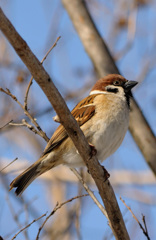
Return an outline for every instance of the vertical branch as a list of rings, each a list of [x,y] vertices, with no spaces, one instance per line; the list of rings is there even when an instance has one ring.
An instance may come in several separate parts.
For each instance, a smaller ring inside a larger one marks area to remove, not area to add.
[[[80,38],[82,42],[87,53],[91,59],[96,70],[99,76],[102,77],[110,73],[119,73],[119,71],[107,46],[102,38],[99,33],[91,17],[84,0],[71,0],[73,1],[66,0],[62,0],[62,2],[67,11]],[[149,166],[152,170],[156,176],[156,166],[155,162],[156,156],[156,139],[151,129],[139,107],[134,99],[131,103],[130,123],[129,128],[131,133],[142,153]]]

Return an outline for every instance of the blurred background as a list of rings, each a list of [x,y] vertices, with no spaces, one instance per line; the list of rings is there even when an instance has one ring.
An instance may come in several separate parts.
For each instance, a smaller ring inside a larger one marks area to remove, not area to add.
[[[58,167],[48,172],[31,184],[21,197],[16,197],[13,191],[9,192],[9,185],[16,175],[39,158],[46,145],[46,141],[24,126],[3,126],[12,120],[16,123],[21,123],[23,118],[31,124],[30,120],[25,116],[22,108],[6,94],[0,92],[0,170],[16,158],[19,159],[0,173],[0,235],[5,239],[12,239],[19,230],[45,213],[50,214],[57,202],[61,203],[71,198],[85,193],[85,191],[72,172],[65,166]],[[51,76],[54,83],[65,99],[69,108],[72,110],[76,103],[89,94],[92,85],[98,80],[91,61],[86,53],[69,17],[61,2],[56,0],[51,1],[35,0],[19,1],[0,0],[0,5],[6,15],[40,61],[60,35],[62,37],[43,63],[45,68]],[[105,40],[122,75],[131,80],[140,82],[132,92],[155,135],[156,132],[156,30],[155,26],[156,18],[156,0],[121,0],[117,1],[87,0],[87,5],[93,19],[101,35]],[[154,176],[129,132],[128,131],[123,143],[116,153],[103,163],[111,175],[110,179],[118,200],[131,239],[146,239],[141,229],[119,198],[122,197],[140,221],[142,221],[142,213],[145,217],[150,238],[156,240],[156,184]],[[83,197],[65,205],[54,214],[47,222],[41,232],[40,239],[77,239],[90,240],[114,239],[106,219],[90,197]],[[23,105],[27,87],[31,77],[29,72],[14,51],[2,33],[0,33],[0,87],[9,89]],[[51,119],[56,115],[46,97],[34,80],[28,96],[28,108],[32,116],[36,118],[38,123],[50,139],[58,124]],[[31,240],[36,239],[37,233],[45,218],[43,217],[17,236],[16,239],[26,239]],[[97,198],[101,201],[97,190],[85,168],[80,170],[89,185],[94,192]]]

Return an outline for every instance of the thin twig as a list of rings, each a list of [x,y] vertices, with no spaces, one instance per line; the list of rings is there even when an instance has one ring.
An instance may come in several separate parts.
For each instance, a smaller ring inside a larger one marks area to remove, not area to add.
[[[0,126],[0,130],[4,128],[10,124],[13,120],[10,120],[10,121],[1,127]]]
[[[45,224],[51,216],[55,214],[55,212],[59,209],[64,205],[68,203],[73,201],[74,200],[78,199],[79,198],[88,196],[88,194],[82,194],[84,195],[77,196],[70,199],[64,202],[59,204],[58,201],[54,209],[53,210],[47,217],[39,229],[38,232],[36,239],[36,240],[40,239],[39,238],[40,233],[43,228]]]
[[[18,123],[14,122],[9,123],[10,126],[24,126],[26,125],[22,122]],[[23,121],[23,120],[22,119],[22,121]]]
[[[120,195],[120,199],[126,207],[131,213],[133,217],[139,225],[142,230],[144,235],[146,236],[148,240],[150,240],[150,238],[148,234],[147,228],[145,220],[145,216],[143,216],[143,220],[142,218],[145,228],[143,227],[141,223],[140,223],[138,219],[135,215],[131,209],[125,202]]]
[[[29,91],[32,84],[33,78],[33,76],[31,76],[31,78],[29,82],[28,87],[27,87],[25,96],[24,105],[25,110],[27,110],[27,104]],[[54,44],[52,46],[48,51],[41,61],[41,64],[45,61],[47,57],[52,50],[57,44],[57,43],[61,37],[60,35],[56,40]]]
[[[75,224],[77,235],[78,240],[82,240],[81,232],[80,227],[80,219],[81,211],[82,203],[82,199],[81,198],[77,201],[76,210],[75,214],[76,214],[75,220]],[[82,195],[83,191],[83,187],[80,181],[78,183],[78,195]],[[81,167],[80,172],[81,176],[83,176],[83,170]]]
[[[21,229],[22,226],[19,220],[19,215],[15,213],[14,207],[13,207],[11,202],[10,201],[9,197],[7,197],[6,200],[8,203],[8,205],[10,209],[11,215],[12,213],[13,218],[16,223],[18,227],[18,229]],[[28,237],[26,232],[22,233],[24,234],[26,239],[28,240]]]
[[[42,133],[39,131],[37,131],[35,127],[30,124],[24,119],[23,118],[21,123],[15,123],[13,122],[8,125],[14,126],[18,126],[16,127],[20,126],[24,126],[28,128],[30,130],[36,134],[37,134],[42,137]]]
[[[83,185],[85,189],[88,193],[95,203],[106,217],[109,221],[109,219],[106,211],[99,201],[97,199],[94,194],[90,189],[87,184],[86,184],[81,176],[78,171],[74,168],[70,168],[71,171],[75,174],[78,179]]]
[[[16,158],[8,164],[3,168],[0,170],[0,173],[8,167],[17,160],[19,159],[17,158]]]
[[[142,220],[145,228],[145,233],[144,234],[146,235],[148,240],[150,240],[150,238],[149,238],[148,229],[147,229],[146,220],[145,220],[145,216],[142,214]],[[147,233],[145,234],[145,233]],[[147,234],[147,235],[146,234]]]
[[[18,100],[16,96],[12,94],[10,90],[8,89],[4,90],[3,88],[0,88],[0,91],[3,92],[12,98],[13,100],[17,102],[19,106],[23,109],[26,116],[30,119],[32,123],[36,126],[37,130],[36,130],[38,134],[39,135],[44,138],[47,143],[49,141],[49,139],[46,134],[44,131],[43,133],[43,131],[37,122],[31,115]],[[10,124],[11,126],[11,123]]]
[[[41,64],[45,61],[50,52],[52,51],[54,47],[56,47],[58,41],[60,40],[61,36],[59,36],[59,38],[58,36],[56,40],[50,49],[48,51],[41,61]]]
[[[27,106],[28,96],[30,88],[33,82],[32,83],[33,79],[33,76],[31,76],[31,78],[29,82],[28,86],[26,90],[25,96],[24,105],[25,110],[28,110]]]
[[[40,219],[46,216],[47,213],[44,214],[38,218],[33,220],[33,221],[20,230],[17,234],[16,233],[12,239],[13,240],[18,236],[16,235],[18,235],[23,231],[29,227],[34,223]]]

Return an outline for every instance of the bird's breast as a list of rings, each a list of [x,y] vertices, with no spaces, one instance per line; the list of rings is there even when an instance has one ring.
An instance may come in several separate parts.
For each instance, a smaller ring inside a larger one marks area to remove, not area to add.
[[[92,144],[96,146],[97,151],[97,155],[98,159],[102,161],[115,152],[121,144],[128,128],[129,122],[129,110],[125,102],[120,99],[117,106],[115,102],[109,102],[109,104],[107,104],[107,108],[104,108],[102,112],[102,106],[99,106],[95,115],[94,124],[91,129],[92,133]]]
[[[124,98],[118,98],[112,101],[112,98],[108,101],[101,101],[102,99],[98,99],[98,103],[95,102],[96,106],[95,115],[84,124],[81,127],[81,128],[85,135],[89,143],[95,146],[97,152],[97,156],[98,160],[102,161],[104,160],[116,151],[121,144],[128,128],[129,120],[129,110],[127,105],[126,100],[124,102]],[[74,167],[84,165],[84,163],[70,139],[69,138],[65,141],[65,145],[70,141],[71,146],[63,155],[63,160],[64,164],[69,165],[67,166]],[[105,96],[99,96],[102,98],[105,100]]]

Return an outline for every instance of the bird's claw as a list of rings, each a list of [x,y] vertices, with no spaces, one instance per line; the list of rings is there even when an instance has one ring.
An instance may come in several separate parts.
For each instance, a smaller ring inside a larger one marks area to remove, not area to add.
[[[102,166],[104,173],[104,181],[106,181],[110,176],[110,175],[104,166]]]
[[[91,149],[91,154],[90,152],[91,156],[91,157],[96,155],[97,154],[97,150],[96,150],[95,146],[89,143],[89,145]]]

